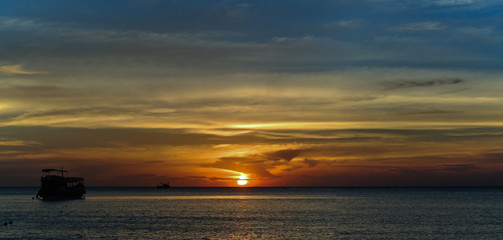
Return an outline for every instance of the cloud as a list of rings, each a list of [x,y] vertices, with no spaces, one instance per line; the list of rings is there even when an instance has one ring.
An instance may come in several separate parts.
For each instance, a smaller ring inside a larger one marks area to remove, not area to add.
[[[441,23],[439,22],[427,21],[425,22],[417,22],[401,25],[394,28],[395,30],[406,31],[435,31],[442,30],[446,27]]]
[[[342,28],[351,28],[361,26],[362,22],[363,21],[354,19],[352,20],[343,20],[327,23],[323,25],[324,27],[329,28],[341,29]]]
[[[466,5],[473,4],[474,2],[474,0],[432,0],[434,1],[429,1],[436,5],[441,6],[451,6],[462,5]]]
[[[248,171],[265,178],[318,170],[338,171],[341,165],[365,165],[372,171],[373,165],[386,164],[391,167],[434,164],[436,170],[452,173],[470,169],[472,162],[430,157],[464,150],[463,159],[489,148],[500,147],[501,129],[472,130],[458,126],[491,124],[501,127],[501,74],[497,71],[483,72],[488,69],[501,69],[499,21],[489,8],[482,9],[482,1],[347,1],[323,2],[295,1],[287,3],[255,2],[251,5],[237,5],[232,2],[215,3],[210,1],[196,4],[163,1],[151,6],[138,7],[140,1],[135,0],[106,6],[76,3],[51,4],[43,8],[27,6],[8,14],[20,18],[0,18],[0,87],[0,125],[60,126],[51,128],[0,127],[0,149],[3,159],[81,156],[100,158],[93,166],[97,168],[118,154],[125,159],[140,162],[141,169],[127,175],[149,173],[147,167],[158,167],[169,161],[183,161],[189,172],[182,175],[222,176],[230,172],[220,170]],[[316,12],[318,17],[297,15],[300,9]],[[194,166],[207,172],[192,172]],[[51,73],[37,75],[37,69]],[[82,13],[82,9],[94,9],[89,13]],[[460,88],[471,90],[457,94]]]
[[[387,1],[382,4],[368,1],[340,2],[336,3],[295,1],[284,11],[276,11],[277,5],[266,2],[251,6],[229,2],[196,4],[177,4],[166,2],[150,8],[138,8],[141,4],[137,0],[127,4],[117,4],[114,14],[103,13],[104,8],[93,14],[93,21],[89,21],[89,16],[80,12],[79,4],[68,6],[68,14],[63,17],[59,14],[49,14],[51,10],[31,9],[32,13],[48,10],[47,17],[30,18],[28,14],[19,14],[22,18],[5,18],[1,29],[6,36],[13,31],[19,34],[4,40],[5,46],[13,46],[0,54],[6,59],[19,59],[29,53],[30,61],[55,68],[40,68],[56,72],[56,66],[65,65],[69,70],[74,65],[80,67],[67,74],[117,70],[122,67],[126,71],[141,69],[147,72],[184,72],[192,74],[199,72],[276,71],[327,71],[353,66],[376,67],[388,66],[409,67],[458,67],[488,68],[501,65],[498,60],[489,65],[478,61],[471,64],[466,57],[461,61],[460,55],[466,56],[466,50],[484,55],[492,55],[497,59],[497,52],[483,51],[490,45],[483,43],[477,44],[461,39],[455,39],[457,44],[450,44],[449,37],[442,34],[447,24],[452,27],[466,26],[473,22],[471,18],[463,18],[470,14],[443,15],[447,9],[439,8],[435,15],[419,14],[422,10],[412,1]],[[406,24],[398,26],[397,30],[418,31],[417,38],[423,40],[423,44],[407,41],[400,44],[376,45],[368,39],[408,39],[396,32],[389,34],[389,20],[404,19]],[[295,9],[325,9],[317,19],[299,18]],[[467,4],[471,1],[445,1],[429,1],[437,5],[452,5]],[[325,21],[349,11],[358,19],[347,18]],[[338,31],[330,31],[331,27],[351,30],[351,34],[342,34]],[[121,17],[128,14],[131,20],[126,24],[119,24]],[[382,8],[387,14],[380,16],[368,13]],[[50,56],[51,64],[44,63],[46,56]],[[156,10],[161,10],[166,14],[159,15]],[[438,20],[434,16],[442,16],[442,22]],[[131,9],[123,5],[136,6]],[[489,26],[495,22],[487,21]],[[188,14],[170,14],[183,12]],[[419,31],[431,31],[423,34]],[[243,20],[238,23],[235,18]]]
[[[372,168],[378,170],[391,173],[396,173],[405,175],[428,176],[439,175],[446,174],[444,175],[461,174],[471,174],[485,172],[491,172],[492,170],[486,167],[481,167],[476,164],[466,161],[469,163],[464,163],[458,159],[460,156],[454,157],[456,158],[450,160],[458,161],[460,163],[437,165],[435,161],[439,162],[449,160],[449,159],[442,156],[423,156],[425,157],[418,157],[416,161],[420,161],[421,158],[424,160],[428,160],[428,158],[435,158],[435,160],[431,163],[413,166],[393,166],[389,165],[373,166]]]
[[[0,30],[3,29],[30,29],[42,27],[44,26],[34,21],[29,19],[11,18],[5,17],[1,17],[0,20]]]
[[[256,154],[252,154],[241,157],[222,157],[215,162],[201,165],[204,167],[218,168],[253,174],[262,178],[267,179],[277,178],[279,176],[270,172],[278,167],[284,171],[291,171],[306,167],[309,168],[316,166],[320,161],[305,159],[297,163],[293,163],[292,160],[300,155],[300,153],[307,150],[301,149],[283,149],[275,151],[265,152]]]
[[[309,167],[313,167],[319,164],[321,162],[317,160],[311,160],[306,158],[306,159],[303,160],[303,164],[304,163]],[[334,160],[330,162],[332,162],[333,163],[337,161]]]
[[[429,108],[431,109],[421,111],[413,112],[410,113],[412,114],[448,114],[459,113],[459,111],[443,110],[444,109]]]
[[[449,85],[459,84],[465,82],[463,79],[457,78],[437,78],[439,79],[421,80],[404,80],[392,81],[384,82],[383,84],[386,88],[388,90],[399,89],[403,88],[424,87],[438,86]]]
[[[70,88],[56,86],[44,85],[32,84],[34,85],[5,85],[0,88],[0,99],[14,99],[21,100],[26,103],[29,99],[39,103],[41,99],[52,100],[65,98],[68,99],[74,99],[78,97],[83,96],[83,94],[77,90]]]
[[[449,164],[447,165],[443,165],[441,169],[442,170],[458,172],[466,172],[478,169],[480,169],[481,168],[473,164]]]
[[[40,143],[35,141],[26,141],[10,139],[2,138],[0,136],[0,146],[12,146],[10,147],[17,146],[27,146],[40,145]]]
[[[37,74],[43,74],[48,72],[33,71],[22,69],[22,66],[20,65],[3,65],[5,66],[0,66],[0,73],[13,74],[22,74],[26,75]]]
[[[269,171],[275,164],[267,163],[265,159],[261,159],[260,156],[255,156],[251,155],[246,157],[224,157],[219,159],[213,163],[202,164],[201,167],[217,168],[230,170],[245,173],[252,173],[257,176],[264,178],[273,178],[278,177]]]
[[[7,140],[15,140],[18,142],[4,142],[5,144],[24,143],[30,143],[30,146],[37,146],[42,147],[46,150],[69,149],[96,148],[119,148],[125,146],[138,147],[149,146],[190,146],[210,144],[222,144],[231,141],[234,137],[227,138],[206,134],[190,133],[186,130],[180,129],[164,129],[104,128],[98,129],[76,128],[25,127],[0,127],[0,135]],[[69,139],[75,139],[70,142]],[[33,143],[40,143],[35,145]]]
[[[279,178],[286,172],[290,173],[296,171],[301,171],[304,169],[310,169],[322,165],[331,168],[336,161],[328,158],[320,158],[319,156],[327,154],[322,152],[323,148],[318,148],[281,149],[274,151],[268,151],[237,157],[223,157],[212,163],[202,164],[203,167],[216,168],[230,170],[250,174],[264,180],[269,180]],[[313,156],[313,159],[309,158],[299,159],[305,151],[306,156]]]
[[[464,26],[456,29],[458,33],[465,35],[465,36],[476,37],[480,38],[481,37],[488,37],[492,36],[495,32],[494,27],[490,26],[492,27],[487,26],[481,27],[468,26]]]
[[[288,162],[289,162],[294,158],[298,156],[302,151],[303,150],[291,149],[284,149],[286,150],[282,150],[266,153],[265,156],[267,159],[279,161],[280,160],[284,160]]]
[[[109,184],[118,185],[126,183],[119,180],[122,175],[149,174],[166,175],[158,168],[172,168],[179,164],[187,169],[199,167],[209,174],[195,173],[180,173],[179,177],[194,174],[206,177],[200,181],[179,179],[179,184],[219,184],[230,180],[228,172],[221,169],[250,174],[251,178],[268,182],[281,181],[287,176],[299,176],[303,174],[314,178],[322,173],[333,172],[338,178],[338,183],[350,185],[355,176],[350,176],[353,172],[370,176],[376,173],[384,179],[366,182],[368,184],[392,184],[384,181],[390,178],[399,179],[411,175],[419,178],[435,175],[440,181],[443,173],[461,179],[463,172],[472,175],[482,172],[488,172],[492,169],[501,169],[501,152],[498,148],[498,142],[503,132],[501,128],[470,129],[398,130],[383,129],[305,130],[263,130],[235,136],[220,136],[208,134],[194,134],[182,129],[92,129],[25,127],[0,127],[0,153],[4,167],[22,172],[22,165],[29,165],[26,159],[30,160],[30,167],[43,168],[43,165],[56,165],[62,162],[83,173],[96,185],[103,181]],[[127,184],[147,185],[157,183],[146,175],[138,183],[128,181]],[[265,139],[260,137],[266,131],[272,134],[283,134],[281,139]],[[250,154],[238,155],[232,145],[236,146],[240,149],[253,148]],[[99,173],[92,172],[94,168],[111,170],[107,174],[103,171]],[[216,149],[212,146],[226,144],[231,146]],[[228,154],[228,157],[213,157],[214,155]],[[188,152],[195,152],[192,158],[187,156]],[[109,173],[127,171],[118,175]],[[365,136],[374,136],[374,138],[361,139]],[[466,144],[470,142],[480,142],[481,144]],[[321,142],[321,136],[329,139]],[[494,151],[485,151],[488,147]],[[466,136],[467,133],[478,134]]]
[[[475,158],[482,162],[487,163],[494,164],[503,165],[503,151],[502,153],[500,149],[492,151],[479,155],[480,156],[475,156]]]

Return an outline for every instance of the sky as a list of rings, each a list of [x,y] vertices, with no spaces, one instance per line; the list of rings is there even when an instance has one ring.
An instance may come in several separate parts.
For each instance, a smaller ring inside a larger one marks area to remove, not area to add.
[[[39,186],[41,168],[65,168],[71,176],[84,177],[88,186],[153,186],[168,178],[172,186],[235,187],[239,177],[248,179],[248,186],[261,187],[324,186],[502,186],[503,181],[503,2],[490,0],[335,0],[325,1],[289,0],[267,1],[201,0],[195,1],[117,0],[113,1],[83,0],[70,1],[7,0],[0,2],[0,186]]]

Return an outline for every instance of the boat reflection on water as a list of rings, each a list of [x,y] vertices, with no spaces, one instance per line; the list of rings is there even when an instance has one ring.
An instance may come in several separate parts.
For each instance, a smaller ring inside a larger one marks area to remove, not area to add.
[[[84,184],[84,179],[79,177],[68,177],[68,171],[61,169],[42,169],[41,186],[38,192],[36,198],[46,200],[61,200],[78,199],[82,199],[86,191]]]

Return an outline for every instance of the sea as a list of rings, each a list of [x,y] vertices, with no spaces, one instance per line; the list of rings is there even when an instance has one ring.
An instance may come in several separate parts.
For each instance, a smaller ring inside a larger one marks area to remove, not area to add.
[[[148,188],[96,188],[88,187],[85,200],[47,201],[31,199],[37,194],[37,188],[0,188],[0,239],[503,239],[503,188],[175,188],[166,189]]]

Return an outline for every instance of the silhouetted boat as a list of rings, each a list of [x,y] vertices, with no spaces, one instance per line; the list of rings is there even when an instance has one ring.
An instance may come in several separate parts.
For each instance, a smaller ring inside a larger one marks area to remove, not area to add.
[[[161,182],[158,186],[157,184],[157,188],[169,188],[171,187],[169,183],[169,181],[165,181],[167,182]]]
[[[86,192],[84,184],[84,179],[79,177],[68,177],[68,171],[64,170],[52,169],[42,169],[41,186],[38,192],[36,197],[37,199],[52,200],[80,199],[81,199]],[[61,173],[60,175],[53,174],[55,172]]]

